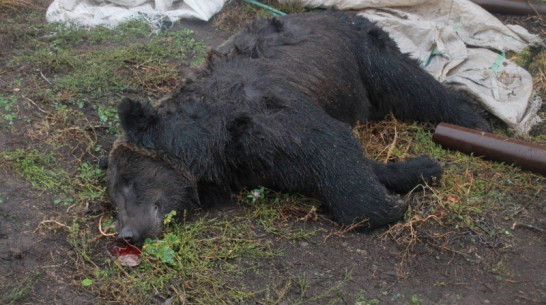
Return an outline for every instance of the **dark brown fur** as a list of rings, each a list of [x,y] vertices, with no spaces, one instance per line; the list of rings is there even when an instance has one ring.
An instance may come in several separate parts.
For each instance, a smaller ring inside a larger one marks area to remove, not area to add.
[[[119,113],[124,134],[110,154],[109,193],[119,212],[120,238],[137,243],[158,233],[156,226],[168,210],[190,211],[210,202],[228,201],[232,192],[261,185],[284,192],[295,192],[318,198],[326,205],[335,220],[342,224],[351,224],[366,219],[370,228],[399,220],[405,213],[405,204],[390,192],[405,193],[424,181],[430,182],[441,176],[441,167],[427,157],[386,165],[366,158],[350,127],[358,122],[381,118],[390,113],[401,119],[437,122],[444,121],[475,128],[488,129],[488,123],[472,111],[465,96],[446,89],[420,68],[417,63],[401,53],[387,34],[366,20],[351,13],[329,12],[291,16],[256,21],[208,56],[207,63],[157,106],[126,100],[119,105]]]

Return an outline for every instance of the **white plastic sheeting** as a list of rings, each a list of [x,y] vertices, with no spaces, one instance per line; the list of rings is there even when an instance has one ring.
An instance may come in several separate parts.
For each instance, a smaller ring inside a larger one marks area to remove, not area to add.
[[[46,16],[47,22],[67,22],[72,24],[92,27],[100,25],[105,26],[112,27],[118,24],[134,18],[147,18],[151,23],[165,19],[173,22],[182,18],[191,18],[207,20],[223,8],[224,0],[104,0],[54,0],[47,10]]]
[[[298,2],[309,7],[315,7],[360,10],[359,14],[373,21],[387,32],[396,41],[402,52],[408,53],[422,63],[423,67],[439,81],[465,91],[479,100],[483,107],[521,134],[527,133],[532,126],[540,122],[540,118],[536,115],[542,104],[540,97],[533,91],[532,77],[527,71],[507,60],[501,54],[505,51],[521,51],[530,45],[536,45],[544,43],[537,36],[530,34],[522,27],[515,25],[506,25],[479,6],[467,0],[280,0],[285,1]]]

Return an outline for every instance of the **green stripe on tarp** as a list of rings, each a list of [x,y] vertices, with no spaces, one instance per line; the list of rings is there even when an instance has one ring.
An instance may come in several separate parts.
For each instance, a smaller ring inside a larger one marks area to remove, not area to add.
[[[499,68],[501,64],[506,58],[505,52],[503,50],[502,54],[501,54],[496,58],[494,62],[494,63],[488,68],[494,72],[496,72]]]

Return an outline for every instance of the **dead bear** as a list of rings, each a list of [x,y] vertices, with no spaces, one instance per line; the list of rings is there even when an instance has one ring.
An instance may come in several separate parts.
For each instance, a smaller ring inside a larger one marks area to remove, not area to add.
[[[298,193],[320,199],[337,222],[346,225],[365,220],[369,228],[391,223],[403,217],[407,206],[395,193],[406,193],[418,185],[440,177],[443,169],[434,161],[424,156],[401,163],[381,164],[366,158],[351,129],[357,122],[380,119],[392,112],[398,119],[435,122],[443,121],[483,130],[490,128],[487,122],[472,110],[469,97],[444,87],[419,67],[418,63],[401,52],[385,32],[367,20],[352,13],[329,11],[322,13],[310,13],[255,21],[216,50],[209,53],[206,63],[185,80],[182,85],[156,106],[126,99],[118,107],[122,133],[110,153],[107,177],[109,197],[118,209],[118,240],[140,245],[145,238],[156,236],[161,231],[164,214],[175,209],[180,215],[210,203],[228,201],[232,193],[244,187],[251,189],[260,185],[283,192]]]

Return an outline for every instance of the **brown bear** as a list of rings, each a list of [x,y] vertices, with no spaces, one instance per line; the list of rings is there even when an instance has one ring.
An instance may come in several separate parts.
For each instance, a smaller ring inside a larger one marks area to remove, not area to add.
[[[163,216],[171,210],[190,211],[210,203],[228,201],[232,193],[245,187],[250,189],[261,185],[278,191],[299,193],[320,199],[337,222],[346,225],[367,220],[365,227],[371,228],[391,223],[403,217],[407,207],[396,193],[406,193],[420,184],[441,177],[442,168],[426,156],[399,163],[381,164],[367,158],[350,128],[358,122],[379,119],[392,112],[398,119],[435,122],[443,121],[488,131],[489,124],[472,110],[469,97],[444,87],[419,67],[418,63],[401,52],[385,32],[367,20],[352,13],[329,11],[323,13],[310,13],[255,21],[208,56],[206,63],[186,79],[184,83],[156,106],[126,99],[118,107],[122,131],[109,156],[108,193],[118,210],[118,239],[137,244],[161,232]]]

